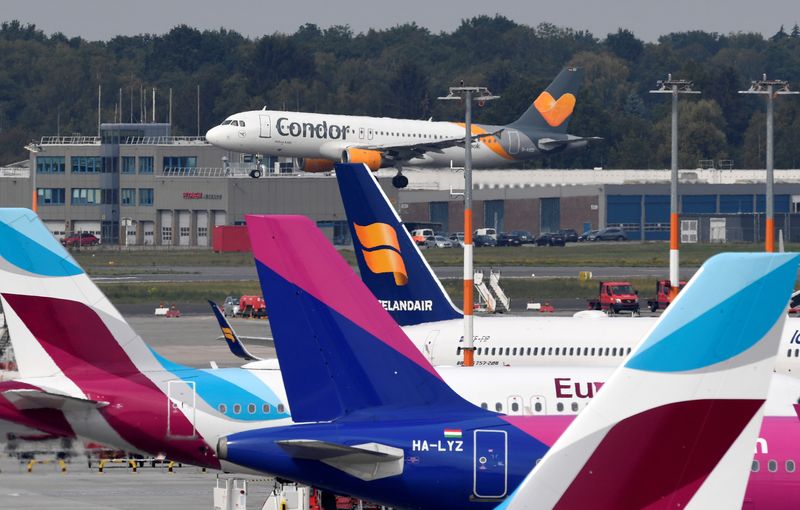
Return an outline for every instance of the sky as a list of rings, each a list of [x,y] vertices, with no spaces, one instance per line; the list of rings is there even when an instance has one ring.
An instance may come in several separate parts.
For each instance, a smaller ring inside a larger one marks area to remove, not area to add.
[[[462,19],[482,14],[501,14],[519,23],[531,25],[547,22],[560,26],[588,30],[600,39],[621,27],[632,30],[641,40],[654,41],[661,35],[676,31],[697,30],[725,33],[741,31],[773,35],[783,23],[788,31],[800,17],[800,8],[795,0],[595,0],[505,0],[497,2],[470,0],[402,0],[386,1],[342,0],[277,2],[273,0],[199,0],[187,1],[165,0],[1,0],[0,5],[0,21],[18,20],[35,25],[46,33],[62,32],[69,37],[80,36],[89,40],[107,40],[116,35],[134,35],[142,33],[163,34],[180,23],[201,29],[228,28],[253,38],[276,32],[293,33],[300,25],[310,22],[323,27],[347,24],[357,33],[372,28],[385,28],[412,21],[435,32],[454,30]]]

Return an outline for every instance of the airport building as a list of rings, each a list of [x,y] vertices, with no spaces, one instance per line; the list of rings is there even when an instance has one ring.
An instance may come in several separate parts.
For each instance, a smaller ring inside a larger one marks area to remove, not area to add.
[[[247,213],[303,214],[313,218],[336,244],[348,244],[349,232],[334,175],[297,173],[291,161],[264,161],[262,178],[249,177],[257,166],[252,156],[230,153],[207,143],[203,137],[172,137],[167,124],[103,124],[98,137],[70,136],[45,137],[29,146],[30,160],[11,167],[0,168],[0,206],[31,206],[33,186],[37,188],[39,213],[48,228],[59,238],[78,232],[91,232],[105,244],[130,246],[209,247],[214,226],[242,224]],[[475,226],[495,227],[498,231],[523,230],[538,233],[567,228],[583,231],[608,226],[621,226],[630,239],[665,240],[669,234],[669,170],[487,170],[475,172]],[[733,241],[756,242],[762,240],[765,208],[763,170],[681,170],[680,179],[681,234],[684,242]],[[450,169],[406,171],[410,186],[400,191],[390,185],[394,170],[386,169],[377,174],[385,191],[407,223],[428,223],[448,232],[461,231],[463,174]],[[776,172],[775,201],[776,223],[787,240],[800,241],[800,170],[780,170]]]

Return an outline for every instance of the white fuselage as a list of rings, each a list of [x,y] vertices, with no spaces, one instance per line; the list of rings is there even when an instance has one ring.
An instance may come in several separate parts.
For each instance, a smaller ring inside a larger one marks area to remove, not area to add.
[[[359,148],[379,150],[380,148],[440,142],[465,137],[465,126],[456,123],[374,117],[262,110],[239,113],[231,116],[221,124],[208,131],[206,138],[211,144],[233,151],[266,155],[343,161],[342,152],[350,148]],[[472,151],[472,160],[474,168],[493,167],[514,161],[513,147],[519,147],[519,143],[510,145],[508,152],[496,141],[490,144],[474,141]],[[403,162],[404,165],[446,167],[451,165],[464,166],[464,148],[456,146],[437,150],[432,150]],[[514,129],[505,128],[502,136],[506,138],[520,135]],[[484,133],[487,129],[476,124],[472,133]]]

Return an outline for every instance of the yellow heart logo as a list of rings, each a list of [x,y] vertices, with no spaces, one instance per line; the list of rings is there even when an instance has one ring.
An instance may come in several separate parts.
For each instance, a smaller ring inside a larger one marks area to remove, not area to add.
[[[576,99],[574,95],[570,93],[564,94],[556,100],[546,91],[543,91],[534,102],[534,106],[550,126],[555,127],[560,126],[572,113],[576,103]]]

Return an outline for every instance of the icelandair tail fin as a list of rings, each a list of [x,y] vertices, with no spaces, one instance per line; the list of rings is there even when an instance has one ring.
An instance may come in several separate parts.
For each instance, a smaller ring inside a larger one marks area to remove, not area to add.
[[[464,400],[449,387],[378,302],[310,219],[300,216],[272,216],[248,215],[246,219],[255,261],[267,307],[283,378],[294,421],[328,421],[362,411],[378,413],[377,408],[384,408],[384,417],[412,406],[434,406],[452,412],[474,413],[482,411]]]
[[[546,89],[536,98],[532,104],[518,120],[511,124],[512,127],[522,130],[531,129],[536,129],[558,133],[567,133],[569,121],[575,107],[578,93],[584,74],[583,69],[573,67],[563,69]]]
[[[263,360],[253,355],[249,352],[224,315],[217,304],[210,300],[207,300],[218,322],[222,333],[222,337],[226,342],[232,354],[244,360],[250,361]]]
[[[786,314],[786,303],[798,274],[798,254],[721,254],[707,261],[595,398],[562,435],[528,477],[498,509],[591,508],[595,509],[692,508],[741,508],[750,465]]]
[[[336,164],[336,174],[353,242],[362,280],[400,326],[460,318],[462,314],[454,305],[408,232],[375,177],[365,164]]]
[[[26,209],[0,209],[0,294],[21,378],[64,374],[74,380],[78,374],[85,376],[94,371],[119,374],[129,374],[158,367],[157,363],[146,345],[77,263],[49,232],[33,211]]]

